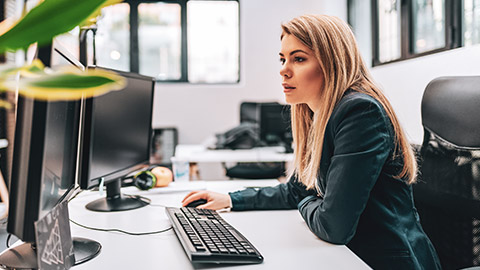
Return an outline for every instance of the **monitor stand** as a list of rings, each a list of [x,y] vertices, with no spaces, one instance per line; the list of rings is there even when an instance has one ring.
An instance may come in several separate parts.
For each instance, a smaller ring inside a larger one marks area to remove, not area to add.
[[[104,212],[121,211],[130,210],[140,208],[150,204],[150,199],[136,195],[122,196],[121,191],[121,180],[120,178],[106,184],[107,193],[105,198],[98,199],[87,204],[86,206],[87,210]]]
[[[78,265],[88,261],[96,257],[100,252],[102,247],[100,243],[96,241],[89,239],[78,237],[73,237],[72,240],[73,240],[73,244],[75,257],[75,264],[73,265]]]
[[[37,255],[34,243],[21,243],[23,244],[5,250],[0,256],[0,265],[10,269],[38,269],[37,259]],[[88,261],[96,257],[100,253],[101,247],[100,243],[89,239],[73,237],[75,238],[72,238],[74,250],[75,260],[74,266]]]

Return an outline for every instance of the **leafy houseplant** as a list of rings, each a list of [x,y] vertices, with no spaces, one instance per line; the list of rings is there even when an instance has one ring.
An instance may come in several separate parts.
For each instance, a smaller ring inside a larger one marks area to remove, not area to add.
[[[0,91],[17,91],[21,95],[32,99],[53,101],[64,100],[77,100],[83,97],[89,97],[101,95],[109,91],[122,89],[125,84],[125,79],[114,73],[96,69],[83,72],[77,69],[67,68],[56,70],[45,68],[42,62],[37,59],[32,62],[20,67],[0,63]],[[51,43],[55,36],[69,31],[79,25],[85,25],[94,22],[102,7],[120,2],[123,0],[82,0],[78,1],[70,0],[40,0],[40,3],[18,21],[7,19],[0,23],[0,55],[8,51],[25,50],[32,44],[36,43],[38,47]],[[8,207],[8,193],[3,178],[0,173],[0,198]],[[0,108],[8,108],[12,107],[10,103],[4,100],[0,100]]]
[[[21,67],[0,65],[0,91],[8,90],[13,91],[18,90],[19,94],[36,99],[47,100],[71,100],[103,94],[109,91],[123,88],[125,81],[122,77],[110,72],[95,70],[83,72],[75,69],[65,68],[54,71],[45,68],[39,60],[32,61],[34,62]],[[99,14],[102,7],[120,2],[123,0],[83,0],[79,1],[67,0],[43,0],[22,18],[16,22],[7,19],[0,23],[0,54],[10,51],[14,51],[27,48],[32,44],[36,43],[40,46],[50,43],[55,36],[69,31],[79,25],[84,25],[95,21],[95,17]],[[9,106],[8,102],[2,101],[0,105],[4,107]]]

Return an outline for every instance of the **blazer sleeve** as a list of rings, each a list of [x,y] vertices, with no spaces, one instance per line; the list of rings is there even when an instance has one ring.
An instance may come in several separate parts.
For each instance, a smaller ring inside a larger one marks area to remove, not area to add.
[[[304,185],[300,183],[293,177],[286,183],[271,187],[265,187],[257,189],[249,188],[239,191],[229,193],[232,200],[232,210],[236,211],[257,209],[255,210],[268,210],[291,209],[296,209],[299,202],[307,196],[315,194],[311,191],[307,191]]]
[[[332,126],[325,132],[333,132],[333,141],[334,151],[325,178],[325,188],[324,197],[310,196],[303,199],[298,205],[299,210],[306,223],[313,233],[323,240],[336,244],[347,244],[354,236],[360,216],[365,208],[371,191],[376,182],[387,159],[393,148],[393,139],[389,132],[391,125],[381,106],[370,98],[355,98],[340,104],[338,109],[331,117]]]

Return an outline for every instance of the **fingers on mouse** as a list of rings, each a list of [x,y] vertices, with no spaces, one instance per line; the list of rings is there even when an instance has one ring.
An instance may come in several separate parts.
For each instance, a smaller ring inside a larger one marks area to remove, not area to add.
[[[186,206],[186,207],[190,207],[195,208],[200,205],[207,203],[207,200],[205,199],[199,199],[191,202],[187,205]]]

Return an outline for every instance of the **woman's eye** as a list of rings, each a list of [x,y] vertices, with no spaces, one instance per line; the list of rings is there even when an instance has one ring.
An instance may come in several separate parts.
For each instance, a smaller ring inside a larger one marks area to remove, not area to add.
[[[282,65],[284,64],[286,60],[284,58],[280,58],[279,60]]]
[[[295,59],[295,62],[301,62],[305,61],[305,58],[299,57],[295,57],[294,61]]]

